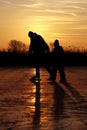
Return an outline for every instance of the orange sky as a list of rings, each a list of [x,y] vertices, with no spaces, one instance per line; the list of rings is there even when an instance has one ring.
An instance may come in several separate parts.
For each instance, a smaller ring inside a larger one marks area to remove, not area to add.
[[[54,42],[55,39],[59,39],[62,46],[66,46],[64,47],[70,46],[83,47],[87,49],[87,0],[0,0],[0,49],[8,47],[8,42],[11,40],[19,40],[27,44],[29,44],[28,31],[30,31],[30,30],[38,33],[42,35],[47,42],[48,44]]]

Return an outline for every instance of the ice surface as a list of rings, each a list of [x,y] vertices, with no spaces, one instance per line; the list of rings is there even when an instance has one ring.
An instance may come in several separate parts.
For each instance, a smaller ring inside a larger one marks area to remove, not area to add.
[[[67,79],[67,83],[63,84],[62,85],[59,81],[59,72],[57,75],[56,82],[54,83],[48,81],[47,78],[49,78],[49,75],[45,69],[43,68],[40,69],[41,81],[39,82],[32,82],[29,80],[35,73],[35,72],[34,68],[23,67],[9,68],[2,68],[4,67],[0,68],[0,130],[87,130],[87,67],[66,67],[65,70],[66,75]]]

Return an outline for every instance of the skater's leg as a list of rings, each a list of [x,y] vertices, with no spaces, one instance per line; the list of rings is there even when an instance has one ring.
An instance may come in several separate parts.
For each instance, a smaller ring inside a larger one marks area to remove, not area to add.
[[[62,66],[60,67],[59,68],[60,78],[60,82],[66,82],[65,72],[64,71],[64,67]]]

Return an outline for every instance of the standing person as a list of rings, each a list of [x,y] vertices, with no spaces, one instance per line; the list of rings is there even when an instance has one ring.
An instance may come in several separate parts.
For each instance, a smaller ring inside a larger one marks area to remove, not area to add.
[[[29,54],[34,54],[35,57],[34,58],[35,62],[36,74],[33,78],[32,76],[32,80],[37,79],[37,78],[40,79],[40,65],[43,58],[46,59],[44,57],[48,55],[49,53],[49,48],[47,44],[43,38],[41,38],[43,37],[39,35],[36,33],[31,32],[33,31],[29,31],[28,35],[30,39],[30,43]]]
[[[50,78],[47,80],[56,80],[57,72],[57,70],[59,70],[60,78],[60,82],[62,83],[66,82],[65,74],[64,69],[64,51],[62,47],[62,46],[59,45],[59,41],[57,40],[55,40],[54,44],[54,48],[52,52],[52,74]]]
[[[39,65],[38,61],[39,59],[39,53],[37,49],[37,34],[32,32],[33,31],[29,31],[28,35],[30,39],[30,45],[29,50],[29,54],[32,54],[33,55],[35,60],[37,60],[33,63],[35,63],[36,72],[36,76],[32,77],[31,80],[35,79],[36,78],[40,78]]]

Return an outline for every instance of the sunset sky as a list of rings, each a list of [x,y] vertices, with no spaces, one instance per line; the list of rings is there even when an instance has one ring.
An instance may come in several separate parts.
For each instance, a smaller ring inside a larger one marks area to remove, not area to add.
[[[43,36],[47,43],[53,43],[55,39],[59,39],[61,45],[66,47],[69,46],[83,47],[87,49],[87,0],[0,0],[0,49],[8,47],[8,42],[11,40],[18,40],[23,42],[27,44],[28,45],[29,44],[28,31],[33,31],[38,33]]]

